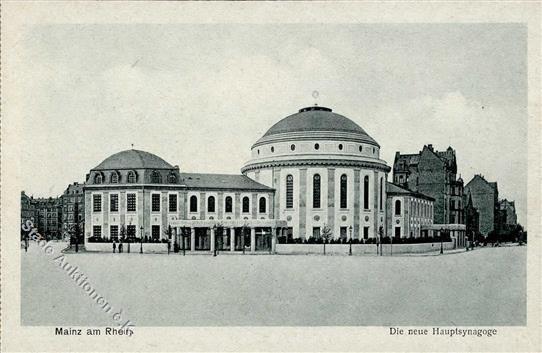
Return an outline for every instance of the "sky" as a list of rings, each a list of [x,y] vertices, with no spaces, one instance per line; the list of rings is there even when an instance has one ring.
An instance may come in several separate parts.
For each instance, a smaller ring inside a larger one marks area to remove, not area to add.
[[[418,153],[426,143],[441,151],[451,145],[457,152],[458,170],[466,184],[476,173],[498,183],[500,197],[515,200],[519,221],[526,224],[527,182],[527,27],[517,24],[139,24],[94,25],[41,25],[29,27],[17,44],[18,56],[16,70],[24,96],[20,170],[39,170],[39,178],[33,173],[20,173],[23,190],[35,196],[53,196],[61,194],[68,184],[75,181],[83,182],[88,171],[112,154],[133,147],[156,154],[185,172],[236,173],[249,158],[250,146],[278,120],[316,103],[348,117],[365,129],[381,146],[381,157],[392,167],[395,152]],[[320,92],[316,100],[311,93]]]

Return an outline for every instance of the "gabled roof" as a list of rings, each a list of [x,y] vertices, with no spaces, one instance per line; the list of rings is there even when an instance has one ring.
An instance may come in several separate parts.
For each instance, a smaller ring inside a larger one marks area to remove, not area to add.
[[[435,201],[435,199],[431,197],[424,194],[418,193],[420,192],[415,192],[406,188],[390,182],[386,182],[386,194],[389,195],[400,195],[411,196],[424,199],[431,201]]]
[[[180,184],[186,185],[188,188],[205,189],[229,189],[253,191],[273,191],[274,189],[257,182],[244,175],[232,174],[216,174],[194,173],[180,173]]]

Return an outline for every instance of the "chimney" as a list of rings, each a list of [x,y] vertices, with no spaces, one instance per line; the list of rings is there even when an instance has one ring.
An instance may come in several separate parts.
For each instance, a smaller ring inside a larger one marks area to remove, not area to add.
[[[433,151],[433,145],[432,144],[428,144],[428,149],[431,151]]]

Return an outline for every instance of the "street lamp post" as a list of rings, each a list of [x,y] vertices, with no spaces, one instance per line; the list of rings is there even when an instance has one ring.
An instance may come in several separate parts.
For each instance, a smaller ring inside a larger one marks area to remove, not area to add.
[[[216,234],[217,226],[216,223],[213,227],[214,236],[213,243],[214,241],[213,252],[213,256],[217,257],[216,242],[216,237],[217,239]]]
[[[353,255],[352,254],[352,226],[349,226],[349,231],[350,235],[349,240],[349,256]]]
[[[440,241],[441,245],[440,250],[440,254],[443,254],[443,234],[444,230],[441,230],[440,237]]]
[[[141,226],[140,229],[141,232],[139,233],[141,234],[140,239],[140,252],[142,255],[143,251],[142,249],[143,239],[143,226]]]

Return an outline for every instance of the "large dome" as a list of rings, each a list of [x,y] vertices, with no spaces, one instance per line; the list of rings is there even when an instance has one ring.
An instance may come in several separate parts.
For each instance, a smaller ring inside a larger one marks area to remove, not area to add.
[[[286,117],[275,124],[270,128],[256,144],[267,141],[284,134],[298,133],[309,134],[313,132],[345,133],[356,135],[356,138],[362,141],[373,144],[378,146],[377,142],[371,137],[357,124],[348,118],[342,115],[333,113],[331,108],[317,106],[304,108],[299,110],[299,112]]]
[[[95,170],[127,169],[168,169],[175,168],[161,158],[151,153],[139,150],[131,149],[132,150],[127,150],[116,153],[107,158],[94,169]]]

